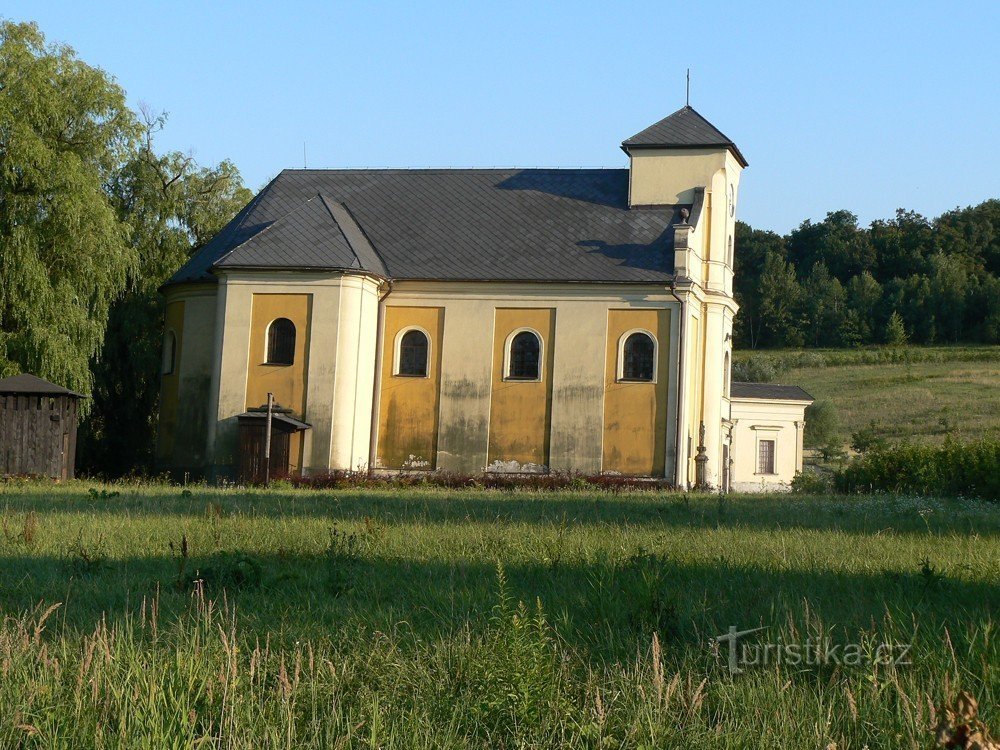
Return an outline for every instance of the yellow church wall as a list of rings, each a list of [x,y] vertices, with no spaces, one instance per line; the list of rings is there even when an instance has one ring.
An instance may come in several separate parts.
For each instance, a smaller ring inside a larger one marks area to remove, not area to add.
[[[505,468],[501,465],[512,461],[518,464],[507,467],[514,469],[529,464],[547,467],[549,462],[552,392],[552,376],[555,345],[555,309],[507,309],[496,309],[495,314],[488,451],[488,465],[493,468]],[[531,330],[541,337],[540,379],[536,381],[508,380],[506,374],[509,339],[520,330]]]
[[[440,307],[411,307],[387,306],[385,312],[379,407],[378,445],[376,465],[381,468],[419,468],[434,469],[436,465],[442,341],[444,330],[444,309]],[[429,336],[428,372],[426,377],[398,376],[398,337],[409,328],[418,328]]]
[[[690,370],[691,375],[688,379],[688,392],[687,397],[689,420],[686,433],[682,438],[687,441],[687,482],[692,485],[695,481],[695,460],[699,439],[699,429],[702,417],[701,396],[703,389],[703,374],[704,370],[703,351],[703,344],[700,321],[700,317],[692,316],[689,325],[690,336],[687,343],[690,355]]]
[[[694,201],[694,188],[709,186],[713,173],[726,165],[727,150],[719,148],[694,148],[690,149],[633,149],[630,158],[630,173],[629,198],[631,206],[689,204]]]
[[[159,425],[159,436],[157,446],[157,454],[161,459],[172,458],[175,446],[175,435],[177,430],[181,375],[180,366],[183,350],[185,300],[176,300],[168,303],[165,310],[164,339],[172,332],[175,337],[175,349],[174,364],[171,373],[161,373],[161,387]]]
[[[670,309],[613,309],[608,311],[603,432],[603,470],[630,475],[664,476],[668,427],[666,406],[669,399]],[[630,382],[618,380],[622,337],[633,329],[651,333],[657,340],[655,382]]]
[[[301,418],[305,414],[310,330],[311,294],[287,294],[253,293],[249,358],[247,371],[245,409],[257,407],[266,403],[268,392],[274,393],[275,402],[283,407],[291,409],[294,415]],[[294,324],[296,333],[294,361],[291,365],[266,364],[267,336],[269,325],[278,318],[287,318]],[[302,468],[302,434],[298,433],[292,436],[290,447],[290,470],[297,471]]]

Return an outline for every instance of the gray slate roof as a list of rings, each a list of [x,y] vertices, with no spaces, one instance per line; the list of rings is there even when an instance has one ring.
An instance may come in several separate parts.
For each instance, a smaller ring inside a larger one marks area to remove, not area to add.
[[[85,397],[83,395],[30,374],[23,373],[18,375],[0,379],[0,394],[60,395],[68,395],[76,397]]]
[[[723,147],[728,148],[745,168],[749,165],[733,141],[726,136],[689,105],[685,107],[634,135],[622,143],[622,148],[627,152],[633,148],[678,148]]]
[[[355,269],[399,279],[481,280],[643,283],[667,283],[673,276],[673,229],[683,206],[628,209],[628,169],[487,169],[387,170],[285,170],[267,185],[222,231],[200,249],[167,283],[215,280],[211,270],[240,268]]]
[[[344,206],[336,203],[322,195],[316,195],[288,214],[269,225],[246,241],[234,248],[216,262],[216,267],[293,267],[367,270],[385,276],[385,267]]]
[[[732,398],[771,400],[814,401],[813,397],[801,388],[797,386],[766,383],[759,383],[737,382],[733,381],[731,385],[730,394]]]

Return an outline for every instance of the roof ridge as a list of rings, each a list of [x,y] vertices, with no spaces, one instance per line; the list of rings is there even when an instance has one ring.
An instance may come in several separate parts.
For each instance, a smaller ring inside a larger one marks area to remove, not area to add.
[[[388,277],[388,267],[385,261],[364,229],[350,210],[346,203],[334,201],[322,193],[319,193],[320,198],[336,223],[351,250],[358,260],[360,268],[368,270],[375,270]],[[355,228],[360,235],[359,240],[363,240],[367,247],[356,247],[342,221],[337,217],[337,213],[331,203],[342,209],[344,213],[344,217],[351,225],[352,235]],[[368,265],[379,265],[380,269],[369,269]],[[367,256],[369,253],[371,257],[363,258],[362,253]]]
[[[606,171],[627,171],[628,167],[612,166],[576,166],[572,167],[550,166],[505,166],[501,167],[354,167],[332,168],[285,168],[278,174],[294,173],[301,174],[334,173],[340,174],[369,172],[382,173],[440,173],[473,172],[548,171],[578,172],[585,171],[597,172]]]

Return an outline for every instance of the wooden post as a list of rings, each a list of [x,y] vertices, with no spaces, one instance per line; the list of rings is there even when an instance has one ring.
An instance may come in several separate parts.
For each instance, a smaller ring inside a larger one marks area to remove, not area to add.
[[[264,451],[265,466],[264,481],[265,488],[269,486],[270,472],[270,455],[271,443],[272,421],[272,414],[274,398],[273,393],[269,392],[267,396],[266,427]]]

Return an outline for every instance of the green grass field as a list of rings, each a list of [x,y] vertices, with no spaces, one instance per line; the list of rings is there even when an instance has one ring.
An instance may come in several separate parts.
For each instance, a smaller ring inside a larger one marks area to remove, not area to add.
[[[815,398],[832,401],[837,409],[843,441],[848,444],[852,433],[866,426],[873,420],[881,424],[883,433],[890,438],[939,443],[949,434],[960,440],[975,440],[987,433],[1000,434],[1000,347],[913,347],[902,350],[818,350],[739,353],[738,357],[757,356],[782,362],[789,367],[778,376],[778,381],[802,386]],[[882,357],[895,357],[900,361],[877,361]]]
[[[720,497],[577,491],[546,494],[408,489],[359,492],[256,491],[119,486],[115,497],[77,482],[68,486],[10,485],[0,488],[3,572],[0,578],[0,747],[317,747],[828,748],[922,748],[931,746],[932,706],[963,687],[979,698],[987,721],[1000,726],[1000,652],[995,615],[1000,609],[1000,505],[899,498]],[[744,644],[830,643],[857,656],[793,664],[790,650],[734,675],[728,668],[728,645],[712,641],[730,627],[767,629],[745,637]],[[906,664],[881,663],[900,654],[907,643]]]

